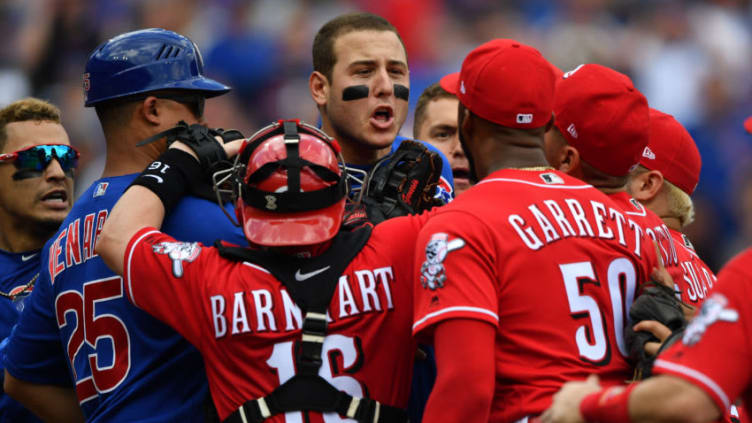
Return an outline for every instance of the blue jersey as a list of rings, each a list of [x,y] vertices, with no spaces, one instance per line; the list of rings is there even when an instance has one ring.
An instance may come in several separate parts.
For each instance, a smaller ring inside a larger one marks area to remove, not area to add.
[[[0,291],[10,295],[17,295],[13,300],[5,297],[0,298],[0,354],[2,354],[8,338],[24,307],[25,301],[28,296],[25,292],[30,292],[30,287],[38,276],[40,264],[40,257],[39,250],[20,253],[12,253],[0,250]],[[0,393],[0,422],[41,422],[32,413],[7,395]],[[3,369],[0,367],[0,381],[2,381]]]
[[[419,140],[413,140],[423,144],[430,150],[438,154],[442,160],[442,172],[436,190],[435,197],[439,198],[445,204],[450,202],[454,197],[454,185],[452,169],[446,156],[434,146],[426,142]],[[373,168],[373,165],[361,166],[359,165],[347,164],[348,170],[351,174],[348,179],[349,187],[351,193],[356,192],[360,189],[364,176]],[[391,150],[389,154],[393,154],[404,140],[412,140],[409,138],[398,135],[392,144]]]
[[[136,174],[102,179],[94,183],[75,204],[59,231],[43,248],[41,254],[42,266],[39,279],[7,347],[4,362],[7,369],[14,377],[34,383],[74,386],[87,422],[165,422],[169,421],[200,422],[204,421],[204,403],[208,393],[206,376],[200,354],[173,330],[129,303],[125,295],[121,278],[111,272],[95,252],[95,243],[111,208],[136,176]],[[196,197],[184,197],[165,221],[162,230],[178,239],[210,244],[219,238],[241,245],[247,243],[241,230],[233,226],[217,205]]]

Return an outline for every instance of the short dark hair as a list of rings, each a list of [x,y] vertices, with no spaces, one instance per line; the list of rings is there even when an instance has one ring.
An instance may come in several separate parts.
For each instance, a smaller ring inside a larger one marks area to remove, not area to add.
[[[61,113],[58,107],[46,101],[37,98],[29,97],[13,102],[4,108],[0,109],[0,151],[4,148],[7,138],[6,126],[10,123],[28,121],[48,121],[61,124]]]
[[[314,39],[312,51],[314,71],[322,73],[327,79],[331,83],[333,68],[336,62],[336,58],[334,52],[334,44],[337,38],[345,34],[355,31],[369,30],[393,32],[397,36],[406,52],[406,49],[403,41],[395,27],[381,16],[362,12],[341,15],[329,21],[321,27]]]
[[[441,87],[439,83],[434,83],[425,89],[419,97],[414,114],[413,135],[414,138],[418,138],[419,131],[425,120],[426,116],[425,117],[427,106],[431,101],[443,98],[457,98],[454,94],[450,93]]]

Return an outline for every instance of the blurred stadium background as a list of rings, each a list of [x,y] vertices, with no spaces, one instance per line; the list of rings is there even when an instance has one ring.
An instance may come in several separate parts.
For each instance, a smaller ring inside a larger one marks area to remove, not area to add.
[[[208,101],[207,119],[210,126],[241,129],[246,134],[275,119],[296,117],[315,123],[319,117],[307,89],[313,36],[324,22],[343,12],[362,10],[382,15],[398,28],[407,46],[411,77],[411,110],[422,90],[445,74],[459,70],[463,58],[473,47],[492,38],[513,38],[536,47],[552,62],[566,72],[581,63],[598,62],[630,75],[653,107],[672,114],[690,130],[704,158],[701,179],[694,198],[698,217],[687,231],[701,255],[715,271],[742,247],[752,245],[752,135],[745,133],[741,122],[752,113],[752,2],[748,0],[679,1],[675,0],[521,0],[517,1],[459,0],[13,0],[0,0],[0,32],[4,40],[0,53],[0,106],[30,94],[58,103],[73,144],[82,151],[82,164],[77,181],[77,193],[98,177],[103,165],[103,139],[94,111],[83,107],[81,76],[87,55],[101,42],[121,32],[150,27],[168,28],[191,37],[201,48],[208,74],[234,87],[232,94]],[[412,135],[412,112],[401,133]]]

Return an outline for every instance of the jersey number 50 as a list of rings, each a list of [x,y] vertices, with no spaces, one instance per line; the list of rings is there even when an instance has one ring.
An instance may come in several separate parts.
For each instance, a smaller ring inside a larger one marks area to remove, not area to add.
[[[561,270],[571,313],[576,319],[589,317],[590,323],[590,332],[586,325],[577,327],[575,338],[581,360],[598,365],[606,365],[610,360],[610,351],[606,331],[606,322],[596,301],[592,296],[585,293],[584,285],[588,283],[600,286],[599,280],[596,276],[591,262],[585,261],[560,265]],[[614,333],[619,352],[626,358],[627,354],[623,333],[625,325],[625,311],[628,311],[634,299],[637,279],[635,267],[631,261],[624,257],[613,260],[608,266],[606,276],[612,312]]]

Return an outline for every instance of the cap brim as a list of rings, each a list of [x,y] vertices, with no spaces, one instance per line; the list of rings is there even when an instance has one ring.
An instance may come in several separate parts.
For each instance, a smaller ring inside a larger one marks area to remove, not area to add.
[[[442,88],[446,91],[456,96],[459,88],[459,78],[460,72],[456,72],[446,75],[440,79],[439,83]]]
[[[752,116],[751,116],[747,118],[744,123],[744,127],[748,133],[752,134]]]
[[[314,245],[332,239],[339,231],[344,213],[345,199],[336,203],[323,209],[294,213],[272,213],[243,204],[243,230],[248,240],[257,245],[272,246]]]
[[[209,78],[203,77],[177,82],[171,85],[166,85],[163,89],[176,89],[202,92],[206,98],[210,98],[224,94],[230,91],[230,87]]]

